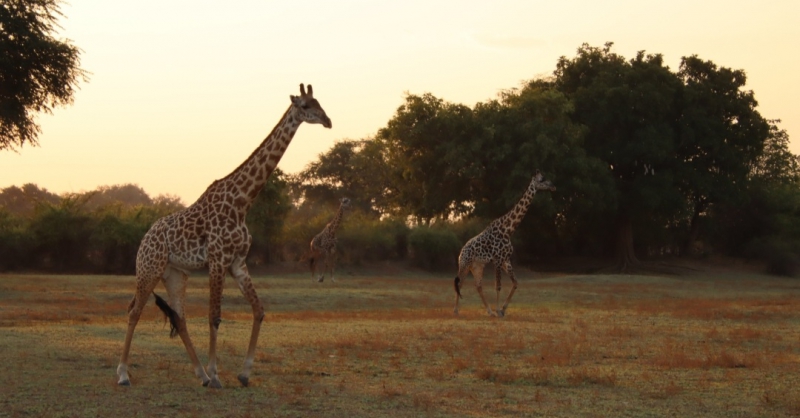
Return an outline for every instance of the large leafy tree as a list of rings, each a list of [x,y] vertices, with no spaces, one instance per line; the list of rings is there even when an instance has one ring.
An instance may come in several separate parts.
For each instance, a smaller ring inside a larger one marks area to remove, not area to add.
[[[53,107],[72,103],[74,92],[80,79],[86,81],[87,73],[80,68],[80,50],[68,40],[55,39],[58,18],[62,16],[59,6],[60,0],[3,0],[0,4],[0,150],[21,148],[25,143],[36,145],[40,128],[34,120],[37,112],[51,113]]]
[[[555,74],[555,86],[573,100],[575,105],[574,119],[589,128],[584,146],[590,155],[605,162],[614,181],[617,204],[616,209],[609,217],[614,225],[615,245],[620,270],[639,263],[633,248],[634,225],[653,225],[654,221],[662,226],[666,218],[682,207],[683,199],[675,186],[677,122],[680,110],[679,102],[682,86],[680,79],[665,66],[661,55],[640,52],[630,61],[611,51],[612,44],[608,43],[603,48],[581,45],[575,58],[560,57]]]
[[[465,158],[473,163],[468,175],[468,197],[475,202],[473,215],[486,219],[493,219],[507,212],[521,197],[536,169],[540,170],[558,187],[556,192],[538,194],[516,234],[519,255],[550,253],[565,251],[586,251],[591,237],[577,232],[596,223],[597,213],[606,211],[614,203],[613,186],[601,161],[588,155],[583,148],[585,129],[571,120],[572,105],[564,95],[553,88],[551,82],[544,80],[532,80],[519,89],[513,89],[502,92],[499,99],[480,103],[475,108],[476,119],[483,129],[478,144]]]
[[[270,262],[274,257],[274,249],[280,241],[280,234],[284,221],[292,207],[288,191],[289,187],[285,175],[280,169],[276,169],[270,177],[264,187],[258,195],[247,215],[246,222],[250,233],[253,238],[248,256],[254,266]]]
[[[690,204],[691,215],[690,228],[685,247],[689,247],[700,235],[700,217],[708,210],[710,205],[721,202],[735,203],[743,199],[752,170],[762,161],[767,162],[765,151],[769,151],[770,170],[777,170],[776,165],[784,167],[792,159],[781,159],[786,156],[779,153],[779,143],[774,150],[765,150],[771,134],[770,125],[756,110],[757,103],[752,91],[744,90],[746,76],[744,70],[732,70],[701,59],[696,56],[682,58],[678,75],[684,84],[677,154],[683,165],[679,182]]]
[[[385,176],[386,172],[383,160],[383,145],[375,140],[346,140],[335,143],[327,152],[320,154],[318,160],[311,163],[302,171],[296,175],[289,177],[291,186],[294,190],[296,201],[309,213],[318,211],[324,207],[338,207],[340,198],[347,197],[351,199],[351,206],[367,214],[378,215],[392,211],[386,199],[392,194],[392,185],[387,182]]]
[[[480,148],[480,138],[484,130],[475,120],[472,109],[464,105],[450,103],[427,93],[421,96],[409,95],[384,128],[380,129],[375,140],[381,143],[387,168],[386,178],[391,187],[387,197],[397,214],[413,216],[418,222],[427,223],[434,219],[462,214],[469,209],[464,204],[463,192],[469,189],[469,173],[475,171],[474,151]]]

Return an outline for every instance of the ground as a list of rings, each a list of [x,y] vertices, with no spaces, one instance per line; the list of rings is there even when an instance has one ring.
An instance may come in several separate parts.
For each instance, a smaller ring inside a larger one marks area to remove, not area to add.
[[[135,333],[131,356],[131,388],[117,387],[115,373],[127,322],[125,311],[134,289],[133,276],[0,275],[0,351],[6,361],[0,391],[0,416],[224,416],[349,417],[488,416],[619,417],[797,416],[800,408],[800,280],[765,276],[741,266],[727,264],[710,269],[692,265],[678,275],[589,275],[519,271],[520,285],[504,319],[486,317],[470,278],[462,289],[461,316],[453,317],[452,274],[434,274],[395,269],[343,269],[336,283],[316,283],[303,271],[282,271],[257,276],[254,283],[268,307],[250,387],[241,388],[236,379],[245,353],[251,322],[250,309],[231,279],[227,281],[219,336],[222,390],[201,388],[179,338],[169,339],[169,327],[151,300]],[[200,354],[208,349],[208,280],[197,274],[190,279],[188,310],[190,333]],[[495,296],[491,281],[484,288],[491,301]]]

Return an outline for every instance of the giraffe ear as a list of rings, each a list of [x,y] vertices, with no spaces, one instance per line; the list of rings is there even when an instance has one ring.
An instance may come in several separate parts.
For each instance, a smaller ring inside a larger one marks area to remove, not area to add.
[[[290,99],[292,103],[293,104],[297,106],[302,106],[303,103],[302,102],[301,97],[290,95]]]

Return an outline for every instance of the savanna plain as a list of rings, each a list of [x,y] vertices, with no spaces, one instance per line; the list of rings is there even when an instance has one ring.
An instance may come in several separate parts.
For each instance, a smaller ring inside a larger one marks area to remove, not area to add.
[[[334,282],[316,283],[300,271],[259,275],[253,279],[267,309],[249,388],[241,387],[236,378],[243,361],[252,320],[251,310],[231,278],[226,282],[219,347],[222,390],[205,389],[194,375],[180,338],[169,339],[169,327],[151,299],[135,332],[131,354],[131,387],[118,387],[115,373],[127,323],[126,310],[135,286],[134,276],[0,275],[0,351],[4,360],[0,396],[0,417],[123,416],[436,417],[530,416],[581,417],[753,417],[800,416],[800,280],[767,276],[730,266],[711,269],[698,268],[681,275],[578,275],[519,271],[520,285],[504,319],[487,316],[469,277],[463,288],[460,316],[454,317],[452,275],[402,271],[343,272]],[[187,301],[188,330],[203,360],[208,344],[208,279],[200,273],[190,277]],[[494,301],[494,279],[484,280],[484,292]],[[511,285],[504,279],[503,298]]]

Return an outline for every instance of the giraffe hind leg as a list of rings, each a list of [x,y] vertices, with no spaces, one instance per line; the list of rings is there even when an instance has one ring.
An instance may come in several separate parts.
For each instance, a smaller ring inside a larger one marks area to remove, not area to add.
[[[496,314],[487,303],[482,287],[483,270],[484,266],[479,264],[472,264],[471,269],[472,273],[475,280],[476,289],[488,314],[491,316],[496,316]]]
[[[128,359],[134,332],[150,294],[157,283],[157,279],[140,276],[137,280],[137,289],[133,298],[128,307],[128,326],[121,356],[119,364],[117,368],[117,375],[119,376],[118,385],[123,386],[130,386],[131,384],[128,372]]]
[[[495,275],[496,299],[495,303],[497,316],[502,317],[504,314],[503,310],[501,310],[499,300],[500,300],[501,284],[501,270],[500,266],[495,266]]]
[[[311,274],[312,280],[315,279],[316,270],[316,266],[317,258],[316,260],[315,254],[312,253],[309,260],[309,266]]]
[[[330,266],[330,273],[331,281],[335,283],[334,273],[336,262],[337,261],[336,256],[337,256],[335,247],[330,250],[330,251],[326,259],[326,265],[329,264]]]
[[[512,282],[512,286],[503,306],[498,312],[498,316],[504,316],[507,308],[514,293],[518,286],[518,283],[516,279],[510,262],[506,262],[503,268],[509,276]]]
[[[237,377],[243,387],[247,387],[249,383],[249,377],[254,361],[260,329],[265,314],[263,306],[258,296],[243,257],[235,260],[231,270],[231,274],[237,282],[241,292],[245,298],[251,305],[253,316],[253,321],[250,340],[246,357],[244,363],[242,372]]]
[[[163,280],[168,296],[168,303],[156,295],[156,303],[168,317],[172,327],[170,336],[179,335],[183,343],[194,369],[196,377],[200,378],[203,385],[208,385],[211,380],[200,362],[188,332],[185,316],[185,295],[188,276],[185,272],[172,268],[168,267],[164,275]]]

